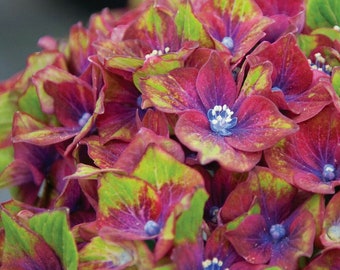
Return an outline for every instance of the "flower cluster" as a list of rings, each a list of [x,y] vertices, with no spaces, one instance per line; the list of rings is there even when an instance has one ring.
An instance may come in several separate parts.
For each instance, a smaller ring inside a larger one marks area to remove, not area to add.
[[[335,269],[340,263],[340,15],[336,2],[328,0],[149,0],[135,9],[122,12],[105,9],[100,13],[92,15],[86,28],[80,22],[71,27],[68,39],[60,41],[46,35],[37,42],[42,50],[29,56],[24,70],[0,84],[0,187],[9,188],[13,199],[1,204],[0,247],[1,269],[233,269]]]

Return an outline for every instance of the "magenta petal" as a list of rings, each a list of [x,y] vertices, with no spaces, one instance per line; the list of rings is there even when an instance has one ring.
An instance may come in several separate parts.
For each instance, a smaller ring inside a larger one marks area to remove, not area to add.
[[[145,227],[147,222],[151,220],[157,222],[162,209],[162,203],[154,187],[143,180],[132,177],[105,174],[100,180],[100,184],[98,192],[99,196],[99,209],[97,215],[97,224],[100,230],[99,235],[111,237],[136,240],[153,238],[159,234],[148,235]],[[106,190],[110,187],[110,191]]]
[[[171,113],[180,113],[186,110],[191,109],[202,110],[204,109],[196,91],[196,87],[194,83],[197,75],[197,70],[194,68],[180,68],[171,71],[166,75],[161,75],[151,76],[141,79],[141,85],[142,93],[150,100],[154,107],[164,112]]]
[[[263,264],[269,262],[271,258],[272,249],[270,241],[264,241],[267,233],[267,226],[264,218],[260,215],[255,214],[245,218],[241,224],[234,230],[228,232],[228,238],[239,255],[249,262],[253,264]]]
[[[196,111],[189,111],[180,116],[175,128],[175,132],[180,141],[193,151],[197,151],[199,160],[203,165],[213,161],[217,161],[226,169],[239,172],[251,170],[261,158],[261,152],[248,153],[250,152],[245,152],[232,148],[224,137],[218,135],[211,130],[207,117],[200,112]]]
[[[38,86],[40,93],[44,91],[53,98],[54,110],[57,117],[61,124],[66,127],[78,127],[83,125],[79,123],[80,120],[85,113],[92,115],[95,108],[95,93],[92,89],[89,84],[65,71],[49,65],[48,67],[34,75],[34,83]]]
[[[340,225],[340,213],[338,210],[340,203],[340,194],[338,191],[331,199],[327,205],[323,221],[322,229],[322,233],[320,237],[322,244],[326,247],[335,247],[340,248],[340,237],[338,231],[339,233]]]
[[[207,111],[217,105],[223,105],[225,104],[229,107],[231,107],[235,100],[237,94],[236,85],[231,72],[231,68],[229,66],[228,59],[224,59],[223,54],[219,54],[214,51],[212,51],[208,60],[202,67],[199,71],[196,82],[197,91]]]
[[[340,264],[340,248],[333,248],[331,249],[326,249],[318,256],[313,260],[310,263],[305,269],[306,270],[311,270],[328,269],[332,269],[336,270]]]
[[[274,43],[271,44],[264,42],[254,51],[253,56],[258,57],[258,60],[262,62],[268,60],[272,62],[274,67],[274,71],[272,75],[273,84],[272,87],[277,87],[291,100],[306,90],[312,84],[313,73],[304,54],[298,46],[295,36],[291,33],[282,37]]]
[[[324,107],[328,105],[332,102],[332,98],[328,91],[332,86],[331,86],[330,82],[324,81],[320,82],[313,86],[309,88],[300,95],[296,96],[296,98],[292,100],[287,102],[288,108],[293,114],[291,118],[297,123],[302,122],[311,118],[319,113]]]
[[[238,118],[238,122],[235,128],[232,129],[232,135],[225,138],[225,140],[233,147],[240,150],[252,152],[260,151],[270,147],[286,136],[297,131],[298,127],[294,122],[280,113],[275,104],[266,98],[254,95],[244,99],[244,100],[238,109],[235,114]]]
[[[184,153],[181,145],[172,139],[161,136],[158,135],[151,130],[142,127],[138,132],[134,138],[126,147],[119,156],[114,166],[115,169],[119,169],[129,173],[133,171],[141,159],[149,145],[154,144],[159,146],[174,157],[180,162],[184,162]]]
[[[302,189],[323,194],[334,193],[334,187],[339,185],[340,181],[340,172],[338,166],[338,146],[340,130],[340,122],[339,114],[333,106],[328,106],[321,111],[318,115],[299,124],[300,130],[296,133],[288,136],[273,147],[265,151],[265,158],[269,167],[284,177],[290,182]],[[334,167],[333,177],[324,176],[324,169],[326,165]]]
[[[310,257],[313,252],[313,246],[315,234],[315,223],[313,218],[309,211],[303,210],[301,211],[297,210],[283,223],[287,226],[288,232],[288,241],[284,243],[287,245],[275,245],[272,252],[271,265],[277,265],[285,269],[296,269],[298,266],[298,259],[303,256]],[[282,242],[285,240],[283,238]]]
[[[1,188],[2,187],[8,187],[20,185],[25,183],[29,183],[33,186],[35,182],[38,186],[43,181],[44,177],[44,175],[40,172],[33,166],[22,160],[14,160],[11,164],[4,169],[0,175]]]

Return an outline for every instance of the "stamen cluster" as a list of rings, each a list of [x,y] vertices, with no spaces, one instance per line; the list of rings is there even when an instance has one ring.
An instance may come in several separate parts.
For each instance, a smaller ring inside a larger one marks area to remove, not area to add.
[[[151,53],[145,55],[145,58],[146,60],[154,56],[161,56],[161,55],[169,53],[170,49],[171,48],[167,47],[163,50],[165,51],[159,50],[154,49]]]
[[[217,105],[212,109],[209,109],[207,115],[210,125],[211,130],[222,136],[228,136],[232,134],[231,129],[236,126],[237,122],[237,117],[232,117],[234,113],[234,112],[230,110],[228,106],[225,103],[223,106]]]

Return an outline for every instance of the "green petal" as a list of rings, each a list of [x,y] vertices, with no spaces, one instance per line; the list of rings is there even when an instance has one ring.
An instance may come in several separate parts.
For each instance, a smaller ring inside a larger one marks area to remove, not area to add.
[[[99,237],[94,237],[89,244],[86,245],[79,253],[79,260],[81,269],[100,269],[100,267],[105,267],[106,262],[109,265],[120,266],[128,263],[132,261],[133,259],[132,255],[132,251],[126,248],[120,242],[120,244],[112,242],[106,241]]]
[[[30,228],[44,238],[44,239],[53,249],[56,253],[60,259],[64,269],[72,270],[76,270],[78,266],[78,257],[77,248],[73,237],[69,227],[67,216],[68,212],[64,209],[60,209],[41,213],[35,215],[29,219],[29,224]]]
[[[207,33],[203,26],[197,18],[193,12],[191,5],[188,0],[184,2],[186,3],[181,3],[178,8],[178,11],[175,18],[175,22],[177,26],[178,35],[182,37],[182,40],[191,41],[198,41],[202,47],[212,48],[213,44],[212,40]]]
[[[157,146],[151,144],[147,150],[141,161],[136,168],[133,173],[134,176],[144,179],[159,190],[164,186],[169,184],[178,186],[185,190],[186,189],[193,190],[204,185],[202,177],[197,171],[183,164],[178,161],[172,156]]]
[[[175,240],[176,244],[189,241],[194,242],[199,235],[200,229],[202,225],[203,210],[205,203],[208,198],[207,192],[203,189],[198,189],[191,199],[191,204],[189,209],[183,212],[176,222],[176,229]]]
[[[5,231],[5,241],[2,260],[2,269],[39,269],[43,270],[54,269],[61,269],[58,258],[51,248],[45,243],[41,237],[18,222],[14,218],[9,216],[5,211],[2,211],[1,216]]]

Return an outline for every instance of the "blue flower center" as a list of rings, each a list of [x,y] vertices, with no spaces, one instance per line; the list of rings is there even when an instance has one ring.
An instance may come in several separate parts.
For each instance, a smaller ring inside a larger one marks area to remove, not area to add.
[[[276,86],[274,86],[274,88],[273,86],[271,90],[274,92],[277,92],[282,91],[281,88],[280,88]]]
[[[208,259],[202,262],[202,265],[204,270],[221,270],[222,268],[223,263],[220,259],[219,261],[216,257],[212,259],[213,260]]]
[[[270,230],[270,234],[274,242],[278,242],[279,241],[286,236],[286,231],[283,225],[281,224],[275,224],[271,226]]]
[[[221,105],[215,105],[213,109],[209,109],[207,113],[207,116],[210,123],[210,126],[211,130],[222,136],[229,136],[232,134],[231,129],[236,126],[237,122],[237,117],[232,117],[233,113],[235,112],[231,111],[227,105],[219,106]]]
[[[211,221],[215,223],[219,222],[218,221],[218,217],[219,209],[217,206],[213,206],[209,209],[210,219]]]
[[[331,240],[336,241],[340,241],[340,226],[339,224],[335,224],[331,226],[330,226],[327,231],[327,235]]]
[[[83,127],[87,122],[91,116],[91,114],[87,112],[85,112],[78,121],[78,125],[81,127]]]
[[[322,175],[323,180],[327,182],[334,180],[336,177],[335,171],[335,167],[331,164],[326,164],[325,166],[324,164]]]
[[[234,42],[232,38],[228,36],[225,37],[221,40],[223,41],[221,41],[224,46],[226,46],[231,52],[234,48]]]
[[[145,233],[149,236],[154,236],[159,234],[161,229],[160,225],[156,222],[152,220],[148,220],[144,226],[144,229]]]

